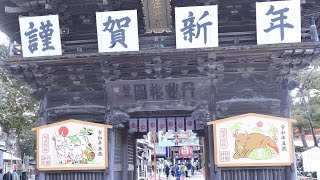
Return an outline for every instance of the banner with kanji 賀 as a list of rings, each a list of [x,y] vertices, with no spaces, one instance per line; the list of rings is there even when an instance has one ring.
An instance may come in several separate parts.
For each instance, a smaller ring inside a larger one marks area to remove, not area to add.
[[[32,130],[37,132],[37,169],[41,171],[68,170],[89,170],[106,169],[108,166],[108,128],[112,128],[112,126],[75,120],[68,120],[35,128]]]
[[[291,165],[293,161],[292,125],[293,120],[284,118],[255,114],[247,114],[210,122],[207,125],[213,125],[214,137],[214,151],[215,163],[218,167],[247,166],[280,166]]]

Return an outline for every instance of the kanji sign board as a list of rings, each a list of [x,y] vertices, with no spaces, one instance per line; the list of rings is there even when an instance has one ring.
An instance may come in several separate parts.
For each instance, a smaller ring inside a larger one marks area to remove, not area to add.
[[[301,20],[300,5],[301,7],[300,1],[294,0],[288,1],[281,1],[259,2],[256,3],[256,16],[257,40],[257,44],[269,44],[284,43],[288,43],[301,42]]]
[[[59,19],[58,15],[49,15],[47,16],[21,17],[19,19],[21,39],[23,56],[24,57],[50,56],[58,55],[62,55],[61,45],[60,32]]]
[[[293,161],[292,125],[293,120],[289,119],[257,114],[246,114],[225,119],[209,122],[208,125],[213,125],[214,142],[215,164],[219,167],[252,166],[280,166],[291,165]]]
[[[176,39],[177,49],[192,48],[217,47],[218,45],[218,5],[213,5],[211,6],[203,6],[181,7],[176,7],[175,10]]]
[[[108,128],[112,128],[112,126],[75,120],[68,120],[66,121],[60,122],[35,128],[32,130],[37,132],[37,169],[41,171],[64,170],[87,170],[106,169],[108,166]]]
[[[97,29],[98,43],[98,48],[99,52],[110,52],[133,51],[138,51],[139,49],[138,29],[137,14],[137,10],[127,10],[125,11],[120,11],[98,12],[96,14]]]

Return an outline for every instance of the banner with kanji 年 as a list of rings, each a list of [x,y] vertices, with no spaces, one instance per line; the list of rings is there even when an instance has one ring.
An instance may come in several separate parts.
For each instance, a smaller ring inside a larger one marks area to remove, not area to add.
[[[32,130],[37,132],[37,169],[41,171],[66,170],[91,170],[106,169],[108,166],[108,128],[112,128],[112,126],[75,120],[67,120],[65,121],[56,123],[35,128]]]
[[[250,166],[282,166],[291,165],[293,161],[292,125],[295,120],[258,114],[247,114],[210,122],[207,125],[213,125],[214,142],[215,164],[219,167]]]

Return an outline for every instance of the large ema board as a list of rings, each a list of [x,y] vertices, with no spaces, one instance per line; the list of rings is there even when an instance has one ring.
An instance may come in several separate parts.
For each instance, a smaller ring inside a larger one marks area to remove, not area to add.
[[[106,169],[108,166],[108,129],[113,127],[112,126],[75,120],[68,120],[31,129],[37,132],[37,169],[41,171],[66,170],[91,170]]]
[[[252,166],[290,166],[293,162],[292,124],[295,120],[290,119],[250,113],[220,120],[209,122],[208,125],[213,125],[214,152],[215,162],[216,166],[221,167]]]

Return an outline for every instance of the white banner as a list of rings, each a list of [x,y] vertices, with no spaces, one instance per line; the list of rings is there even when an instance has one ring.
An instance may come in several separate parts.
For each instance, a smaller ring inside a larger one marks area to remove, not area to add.
[[[118,11],[100,12],[96,12],[97,33],[98,39],[98,48],[99,52],[110,52],[133,51],[139,51],[138,27],[137,16],[137,10],[128,10],[124,11]]]
[[[147,132],[147,118],[139,118],[139,132]]]
[[[135,117],[135,119],[130,119],[129,121],[130,131],[133,132],[138,132],[138,121]]]
[[[301,42],[301,22],[300,1],[294,0],[289,1],[282,1],[260,2],[256,2],[256,17],[257,39],[257,44],[267,44],[284,43],[288,43]]]
[[[217,4],[212,6],[202,6],[180,7],[175,7],[175,13],[176,45],[177,49],[192,48],[214,47],[218,47],[218,8]]]
[[[177,131],[181,130],[185,130],[185,122],[184,117],[177,117],[176,119],[176,123]]]
[[[167,123],[168,131],[171,130],[172,131],[176,131],[175,126],[175,118],[173,117],[169,117],[171,118],[167,118]]]
[[[164,131],[165,133],[166,129],[166,118],[158,118],[158,131]]]
[[[156,132],[157,130],[157,125],[156,118],[148,118],[148,123],[149,131],[152,132]]]
[[[23,17],[19,18],[20,29],[23,57],[51,56],[58,55],[62,55],[60,34],[59,19],[58,15],[50,15],[46,16]]]
[[[194,121],[191,117],[186,117],[186,130],[194,130],[195,126]]]

